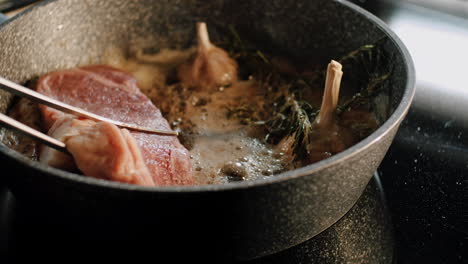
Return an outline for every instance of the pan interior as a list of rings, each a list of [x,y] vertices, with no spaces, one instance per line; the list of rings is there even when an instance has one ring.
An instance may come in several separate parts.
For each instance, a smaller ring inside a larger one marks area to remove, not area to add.
[[[229,25],[233,25],[243,37],[256,44],[260,48],[281,56],[285,56],[293,60],[303,60],[308,57],[324,62],[332,58],[338,58],[350,51],[387,37],[380,27],[363,15],[335,1],[291,1],[287,2],[275,0],[243,1],[226,0],[214,1],[127,1],[123,0],[111,1],[87,1],[66,0],[62,1],[48,1],[4,25],[0,30],[1,55],[0,74],[6,78],[19,83],[24,83],[41,75],[51,71],[84,65],[102,63],[109,48],[116,48],[130,54],[134,49],[185,49],[195,44],[195,21],[205,21],[210,27],[210,33],[213,40],[221,40],[228,31]],[[399,105],[404,95],[407,79],[407,72],[404,59],[395,43],[389,40],[385,43],[384,48],[390,58],[388,62],[393,65],[393,73],[389,80],[391,89],[387,93],[375,98],[375,114],[381,123],[388,119]],[[13,102],[13,96],[0,90],[0,111],[5,113]],[[0,132],[1,139],[6,132],[3,128]]]

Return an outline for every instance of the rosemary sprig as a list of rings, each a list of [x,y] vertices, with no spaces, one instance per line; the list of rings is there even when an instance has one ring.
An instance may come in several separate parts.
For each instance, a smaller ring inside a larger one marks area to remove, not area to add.
[[[268,142],[272,144],[277,144],[280,140],[286,136],[294,136],[294,142],[292,146],[296,154],[302,155],[305,149],[304,146],[311,144],[310,135],[313,123],[318,113],[318,108],[312,106],[311,104],[304,100],[298,100],[295,93],[291,93],[291,88],[289,87],[284,89],[282,89],[284,93],[271,103],[270,109],[274,109],[274,112],[270,119],[264,122],[264,127],[267,133],[265,139]]]

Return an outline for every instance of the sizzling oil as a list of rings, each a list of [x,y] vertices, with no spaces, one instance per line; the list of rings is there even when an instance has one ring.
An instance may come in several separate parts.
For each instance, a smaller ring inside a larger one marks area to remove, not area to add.
[[[193,103],[186,104],[184,112],[173,113],[181,122],[173,124],[181,124],[180,129],[184,129],[183,121],[189,123],[192,142],[189,147],[195,171],[195,177],[202,183],[222,183],[228,181],[253,180],[269,176],[283,169],[281,154],[276,152],[268,145],[263,143],[256,135],[256,128],[242,124],[236,119],[228,119],[228,106],[236,105],[245,100],[256,100],[261,93],[256,87],[254,82],[244,81],[227,88],[221,88],[218,92],[211,93],[191,91],[188,102],[198,102],[202,97],[205,104]]]
[[[202,91],[185,87],[179,83],[167,85],[171,78],[171,71],[187,59],[193,50],[177,53],[173,51],[163,51],[157,54],[157,62],[154,60],[150,63],[135,59],[126,60],[118,50],[113,50],[106,62],[112,66],[125,70],[133,74],[142,90],[162,112],[173,128],[179,131],[181,135],[181,142],[190,151],[196,184],[218,184],[232,181],[253,180],[267,177],[284,170],[282,154],[274,150],[272,146],[264,143],[257,128],[242,124],[237,118],[229,118],[229,109],[243,104],[256,104],[263,101],[265,91],[261,91],[254,81],[240,81],[229,87],[221,87],[215,92]]]

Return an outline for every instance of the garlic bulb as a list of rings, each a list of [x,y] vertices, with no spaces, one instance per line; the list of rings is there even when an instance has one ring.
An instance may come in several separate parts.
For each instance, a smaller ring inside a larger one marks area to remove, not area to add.
[[[339,126],[336,114],[336,108],[338,103],[341,80],[343,74],[342,69],[342,65],[333,60],[328,65],[324,94],[320,111],[313,124],[310,136],[311,144],[307,146],[308,158],[309,163],[315,162],[329,157],[342,151],[352,144],[352,139],[351,132],[347,128]]]
[[[178,69],[178,76],[181,81],[190,86],[205,90],[215,90],[221,87],[228,86],[237,81],[237,65],[236,61],[229,57],[228,53],[222,49],[212,44],[209,39],[206,23],[200,22],[197,25],[197,38],[198,42],[197,51],[195,57],[183,64]]]

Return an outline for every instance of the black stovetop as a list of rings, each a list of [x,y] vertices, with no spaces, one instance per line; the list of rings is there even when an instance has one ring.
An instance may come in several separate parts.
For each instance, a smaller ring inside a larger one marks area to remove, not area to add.
[[[359,1],[361,5],[382,19],[397,33],[408,48],[414,60],[417,73],[417,90],[413,104],[379,170],[391,213],[395,232],[396,251],[400,256],[397,263],[468,263],[468,110],[468,87],[466,83],[466,67],[458,66],[468,60],[468,17],[457,17],[447,13],[410,4],[406,1]]]
[[[468,263],[468,113],[465,109],[468,104],[468,89],[463,73],[467,67],[454,67],[468,60],[468,19],[457,17],[398,1],[354,0],[359,4],[382,19],[400,36],[414,58],[417,71],[417,93],[412,107],[378,171],[383,185],[379,185],[376,177],[371,181],[364,195],[352,210],[339,222],[312,240],[287,251],[253,263],[391,263],[389,253],[394,263]],[[27,211],[16,205],[12,196],[0,187],[0,258],[11,252],[22,255],[22,246],[40,242],[50,234],[47,230],[39,230],[44,223],[33,218],[41,213]],[[386,199],[382,200],[383,192]],[[356,258],[360,254],[364,257]]]

